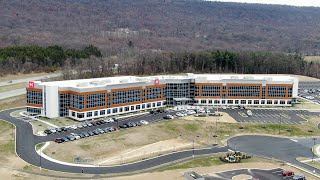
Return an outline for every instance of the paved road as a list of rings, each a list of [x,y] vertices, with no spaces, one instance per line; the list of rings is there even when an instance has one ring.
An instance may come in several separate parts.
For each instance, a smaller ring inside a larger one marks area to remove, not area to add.
[[[52,74],[40,76],[33,77],[21,79],[12,80],[12,82],[7,81],[1,82],[0,81],[0,86],[4,86],[16,84],[23,83],[25,83],[29,81],[34,81],[44,79],[52,78],[62,76],[62,74],[60,73],[54,73],[56,74]]]
[[[150,159],[130,164],[116,166],[106,167],[81,167],[64,165],[49,161],[41,157],[41,167],[46,169],[64,172],[81,173],[82,169],[84,170],[84,173],[91,174],[103,174],[116,173],[131,172],[141,170],[146,170],[150,168],[154,167],[177,160],[183,159],[188,157],[192,157],[193,151],[188,149],[188,151],[178,152],[170,154],[157,157],[158,158]],[[13,109],[0,112],[0,119],[4,119],[16,125],[16,151],[19,157],[31,164],[36,166],[40,166],[40,156],[36,153],[35,148],[35,144],[42,142],[53,139],[50,137],[42,137],[33,135],[32,131],[32,127],[30,123],[20,120],[10,116],[10,113],[20,109]],[[229,149],[226,147],[211,147],[211,148],[195,150],[195,155],[201,155],[214,153],[221,152],[225,152]]]
[[[255,155],[267,157],[274,158],[293,164],[294,164],[307,169],[311,171],[315,171],[316,173],[320,174],[320,170],[313,167],[300,162],[295,159],[298,157],[303,157],[312,158],[313,154],[311,150],[313,144],[313,140],[309,139],[296,139],[280,138],[276,137],[260,136],[247,135],[243,136],[234,137],[228,140],[228,145],[231,149],[240,151]],[[316,140],[316,144],[320,143],[320,139]]]
[[[0,93],[0,100],[9,98],[21,95],[26,94],[26,89],[24,88],[20,89],[18,89],[4,92]]]
[[[279,168],[275,168],[277,169],[266,170],[252,169],[245,169],[233,170],[224,172],[216,173],[216,176],[219,176],[217,177],[206,177],[206,180],[222,180],[231,179],[235,176],[241,175],[245,174],[246,175],[252,176],[252,178],[256,178],[260,180],[287,180],[292,179],[292,176],[289,176],[283,177],[282,174],[283,169]]]

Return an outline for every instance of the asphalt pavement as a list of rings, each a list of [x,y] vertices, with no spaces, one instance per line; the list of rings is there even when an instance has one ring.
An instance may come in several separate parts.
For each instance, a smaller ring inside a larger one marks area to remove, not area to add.
[[[259,180],[287,180],[292,179],[292,176],[285,176],[285,178],[282,174],[283,170],[284,169],[278,168],[269,170],[251,169],[243,169],[233,170],[229,171],[221,172],[214,174],[217,176],[213,176],[205,177],[206,180],[224,180],[228,179],[229,180],[236,176],[241,175],[248,175]]]
[[[275,137],[250,135],[246,135],[244,136],[240,136],[234,137],[228,140],[228,145],[232,150],[238,151],[245,152],[249,154],[278,159],[304,168],[317,173],[320,174],[320,170],[313,167],[300,162],[295,159],[298,157],[306,157],[312,159],[313,155],[311,148],[313,145],[313,141],[311,138],[301,139],[292,139]],[[314,143],[319,144],[320,142],[319,138]]]

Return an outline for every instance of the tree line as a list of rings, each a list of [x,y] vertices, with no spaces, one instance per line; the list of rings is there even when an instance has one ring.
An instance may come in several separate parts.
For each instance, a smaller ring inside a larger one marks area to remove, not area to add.
[[[122,75],[149,75],[177,73],[229,73],[252,74],[288,74],[305,75],[320,78],[319,67],[320,69],[320,64],[318,63],[305,61],[303,56],[299,54],[278,53],[264,52],[235,52],[216,50],[211,51],[199,52],[161,52],[147,51],[136,53],[130,56],[116,56],[99,58],[95,57],[92,57],[88,60],[83,59],[74,64],[69,60],[63,67],[63,73],[66,79],[89,78]]]
[[[63,66],[66,59],[72,59],[74,64],[77,59],[87,59],[91,56],[102,57],[101,51],[98,48],[91,45],[85,47],[81,49],[65,49],[60,46],[55,45],[53,46],[44,47],[36,46],[14,46],[10,47],[0,48],[0,64],[2,68],[0,75],[3,75],[11,73],[16,73],[21,72],[28,73],[32,71],[37,71],[39,72],[46,71],[48,72],[57,70]]]

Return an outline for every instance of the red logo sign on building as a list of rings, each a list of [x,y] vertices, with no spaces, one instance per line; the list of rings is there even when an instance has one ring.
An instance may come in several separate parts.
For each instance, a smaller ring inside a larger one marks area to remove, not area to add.
[[[160,82],[160,80],[159,79],[155,79],[154,81],[154,85],[158,85]]]
[[[34,84],[35,85],[33,81],[29,81],[29,88],[34,88]]]

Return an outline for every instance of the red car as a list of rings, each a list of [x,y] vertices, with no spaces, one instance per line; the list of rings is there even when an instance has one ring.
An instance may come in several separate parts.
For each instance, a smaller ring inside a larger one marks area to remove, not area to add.
[[[290,176],[294,175],[294,172],[290,171],[283,171],[282,174],[284,176]]]

